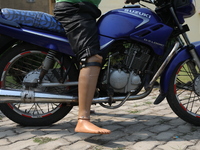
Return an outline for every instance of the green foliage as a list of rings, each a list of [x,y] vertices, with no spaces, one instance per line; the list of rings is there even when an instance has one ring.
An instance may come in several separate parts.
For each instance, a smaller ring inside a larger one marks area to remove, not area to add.
[[[48,142],[57,140],[58,139],[54,139],[47,137],[38,137],[33,140],[35,143],[43,144],[48,143]]]

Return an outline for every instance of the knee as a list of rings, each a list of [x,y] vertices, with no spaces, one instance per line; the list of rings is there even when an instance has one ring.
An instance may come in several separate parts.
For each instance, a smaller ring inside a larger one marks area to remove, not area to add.
[[[95,55],[90,57],[80,63],[80,69],[91,66],[96,66],[101,67],[101,62],[102,64],[103,57],[97,54]]]
[[[97,54],[92,56],[88,58],[87,58],[86,62],[95,62],[102,63],[103,57]]]

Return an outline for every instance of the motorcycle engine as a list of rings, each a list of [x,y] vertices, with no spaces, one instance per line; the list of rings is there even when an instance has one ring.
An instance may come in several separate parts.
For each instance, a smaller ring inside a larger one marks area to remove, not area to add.
[[[122,93],[126,93],[132,91],[132,92],[141,84],[141,80],[140,76],[136,74],[132,71],[131,73],[125,73],[127,72],[120,70],[122,69],[112,69],[110,73],[110,81],[109,79],[110,85],[111,85],[115,92]]]
[[[145,46],[138,44],[131,44],[128,48],[126,47],[122,52],[115,54],[111,54],[114,55],[110,58],[109,69],[109,74],[107,69],[106,73],[105,71],[103,83],[105,85],[109,84],[116,93],[124,93],[133,92],[137,90],[140,86],[142,84],[142,80],[141,77],[150,59],[150,49],[146,46]]]

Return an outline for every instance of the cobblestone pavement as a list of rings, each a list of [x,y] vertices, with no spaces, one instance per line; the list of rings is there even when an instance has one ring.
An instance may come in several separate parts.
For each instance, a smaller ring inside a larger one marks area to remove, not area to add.
[[[172,111],[165,100],[160,105],[153,105],[153,101],[155,100],[157,93],[155,89],[148,97],[138,101],[133,101],[125,103],[125,105],[120,108],[112,110],[103,108],[100,105],[92,106],[96,113],[91,116],[91,121],[98,125],[112,130],[111,135],[100,135],[80,133],[75,133],[74,128],[76,124],[77,112],[77,107],[74,107],[73,109],[65,118],[51,126],[39,127],[22,127],[11,121],[5,117],[0,113],[1,118],[0,123],[0,149],[3,150],[76,150],[147,150],[200,150],[200,128],[187,123],[177,117]]]

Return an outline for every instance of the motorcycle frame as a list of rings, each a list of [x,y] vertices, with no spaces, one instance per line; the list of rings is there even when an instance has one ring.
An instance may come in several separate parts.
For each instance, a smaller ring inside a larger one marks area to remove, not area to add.
[[[160,76],[161,78],[160,83],[161,95],[166,95],[169,88],[170,78],[174,70],[179,63],[183,62],[188,59],[194,59],[196,64],[200,69],[200,62],[198,57],[200,56],[200,41],[192,43],[191,44],[186,34],[187,33],[182,33],[184,39],[187,45],[178,49],[179,45],[180,44],[176,43],[171,53],[166,59],[160,68],[151,81],[148,87],[144,93],[139,95],[131,96],[131,92],[126,95],[128,96],[116,97],[113,98],[114,101],[122,101],[122,103],[127,100],[134,100],[143,98],[147,96],[151,91],[153,87],[154,83]],[[22,26],[18,26],[18,25],[12,22],[4,22],[2,21],[0,25],[0,34],[5,35],[13,38],[8,38],[7,43],[11,41],[16,42],[16,40],[11,39],[16,39],[20,41],[23,41],[49,49],[53,50],[75,57],[75,56],[71,49],[68,41],[65,35],[60,34],[56,34],[50,31],[46,31],[29,27]],[[46,94],[33,93],[28,91],[16,91],[13,93],[6,90],[0,89],[0,95],[5,95],[5,101],[1,100],[2,103],[10,101],[11,103],[16,102],[23,102],[27,103],[38,102],[68,102],[70,103],[77,102],[77,97],[67,96],[60,96],[51,94],[45,95]],[[112,44],[116,39],[100,35],[100,44],[102,50]],[[109,97],[103,97],[99,98],[94,98],[92,103],[97,103],[108,102]],[[174,12],[173,8],[170,8],[171,12],[174,17],[176,21],[180,31],[182,31],[182,26],[179,22]],[[20,96],[28,93],[27,97]],[[2,54],[4,52],[3,48],[0,48]],[[79,84],[78,82],[74,82],[73,85]],[[129,38],[123,38],[123,40],[129,40]],[[54,86],[53,85],[42,85],[45,86]],[[18,99],[15,97],[22,97]],[[49,97],[53,98],[52,101]],[[65,49],[69,49],[66,52]],[[61,86],[59,83],[57,86]]]

